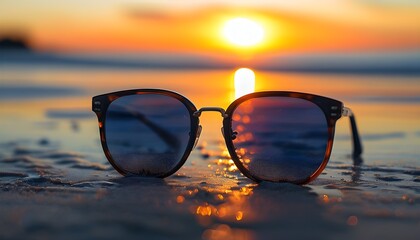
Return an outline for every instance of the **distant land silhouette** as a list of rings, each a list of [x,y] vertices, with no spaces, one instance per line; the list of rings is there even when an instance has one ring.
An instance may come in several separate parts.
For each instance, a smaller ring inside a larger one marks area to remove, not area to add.
[[[8,50],[12,50],[29,51],[31,50],[28,44],[27,45],[27,41],[22,38],[16,37],[0,37],[0,51]]]

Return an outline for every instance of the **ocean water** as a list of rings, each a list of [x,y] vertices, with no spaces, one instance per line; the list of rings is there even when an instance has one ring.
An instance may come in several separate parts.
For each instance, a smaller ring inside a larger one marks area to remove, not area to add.
[[[311,233],[301,232],[296,224],[306,224],[310,230],[320,229],[326,238],[380,237],[390,239],[397,236],[413,239],[419,234],[420,218],[420,77],[416,75],[353,74],[278,72],[256,70],[256,91],[277,90],[306,92],[338,99],[352,109],[355,114],[364,149],[361,159],[352,159],[349,120],[344,117],[337,122],[333,151],[327,168],[315,181],[302,187],[289,184],[255,183],[245,177],[233,166],[226,149],[221,132],[222,120],[219,113],[204,113],[200,119],[203,130],[198,144],[183,167],[174,175],[163,180],[138,178],[125,178],[119,175],[107,161],[100,145],[98,125],[95,114],[91,110],[91,96],[119,90],[138,88],[158,88],[176,91],[191,100],[196,107],[215,106],[226,108],[234,99],[234,69],[149,69],[63,66],[46,64],[35,66],[3,63],[0,67],[0,168],[1,203],[13,206],[8,209],[1,207],[2,236],[25,236],[32,231],[39,237],[48,234],[66,233],[70,235],[74,222],[65,219],[61,225],[37,216],[30,192],[44,192],[57,199],[70,195],[72,200],[51,204],[60,210],[62,205],[75,204],[76,213],[70,213],[74,219],[83,219],[83,212],[96,201],[101,200],[102,207],[119,206],[114,210],[119,212],[114,228],[108,228],[108,236],[116,236],[121,233],[133,237],[137,232],[163,239],[171,235],[207,239],[221,239],[227,236],[237,239],[265,239],[269,236],[310,237]],[[76,224],[81,230],[83,222],[102,233],[87,232],[87,236],[103,236],[105,226],[94,222],[102,218],[112,226],[112,220],[101,214],[97,214]],[[136,204],[136,199],[142,204],[148,204],[148,210],[139,210],[143,217],[131,215],[129,207]],[[8,222],[21,209],[25,222],[12,227]],[[173,224],[178,217],[181,225],[166,226],[162,218]],[[133,193],[123,200],[116,197],[120,193]],[[47,197],[41,194],[36,201],[48,203]],[[23,194],[23,200],[15,200],[14,194]],[[86,201],[79,202],[76,196],[82,196]],[[181,223],[192,226],[187,230]],[[8,235],[2,232],[9,227]]]

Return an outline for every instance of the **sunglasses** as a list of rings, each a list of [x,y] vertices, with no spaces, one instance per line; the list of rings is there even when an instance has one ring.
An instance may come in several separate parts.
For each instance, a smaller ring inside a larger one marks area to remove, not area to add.
[[[172,91],[157,89],[135,89],[104,94],[93,97],[92,109],[98,117],[101,143],[105,154],[111,165],[122,175],[134,175],[151,176],[163,178],[171,175],[180,169],[197,143],[202,129],[198,119],[204,111],[219,111],[223,118],[222,132],[231,158],[243,175],[255,181],[286,182],[305,184],[315,179],[327,165],[332,150],[336,121],[343,116],[350,117],[353,141],[353,158],[359,157],[363,151],[353,112],[339,101],[325,97],[304,93],[280,91],[255,92],[236,99],[226,110],[218,107],[205,107],[198,109],[185,97]]]

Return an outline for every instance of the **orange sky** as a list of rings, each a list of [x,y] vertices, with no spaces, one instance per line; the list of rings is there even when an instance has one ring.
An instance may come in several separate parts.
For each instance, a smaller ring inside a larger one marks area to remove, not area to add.
[[[418,19],[420,12],[420,4],[415,6],[400,4],[389,5],[373,3],[382,1],[365,1],[371,4],[360,4],[364,1],[342,1],[338,3],[330,0],[320,1],[303,1],[300,8],[292,4],[286,5],[267,1],[267,6],[261,5],[255,6],[234,4],[236,5],[195,5],[190,1],[186,1],[180,6],[151,4],[154,1],[86,1],[61,1],[55,4],[48,1],[30,1],[16,1],[7,0],[0,2],[0,34],[16,31],[21,31],[28,35],[32,46],[38,49],[68,52],[122,52],[177,52],[231,54],[245,51],[249,53],[304,52],[328,52],[408,50],[420,48],[420,25]],[[265,28],[265,40],[260,45],[244,49],[230,44],[221,36],[221,29],[226,21],[236,17],[245,17],[255,20]]]

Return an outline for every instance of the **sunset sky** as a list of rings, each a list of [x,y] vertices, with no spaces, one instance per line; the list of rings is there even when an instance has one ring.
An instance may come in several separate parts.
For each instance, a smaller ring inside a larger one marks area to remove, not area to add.
[[[370,51],[375,52],[398,51],[411,51],[420,49],[420,2],[408,0],[344,0],[340,1],[330,0],[314,1],[310,0],[298,1],[182,1],[144,1],[122,0],[103,1],[95,0],[84,1],[80,0],[64,1],[3,0],[0,4],[0,36],[18,34],[27,36],[32,47],[38,50],[62,52],[150,52],[226,54],[244,52],[267,54],[279,53],[338,52]],[[246,18],[255,23],[263,29],[264,35],[259,42],[250,46],[244,46],[230,42],[222,32],[227,22],[236,18]]]

